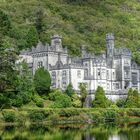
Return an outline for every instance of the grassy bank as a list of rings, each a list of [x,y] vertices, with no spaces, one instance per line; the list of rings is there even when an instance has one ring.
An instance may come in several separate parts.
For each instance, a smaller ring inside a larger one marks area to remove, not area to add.
[[[11,109],[5,109],[0,112],[0,121],[1,125],[3,123],[11,124],[16,123],[21,124],[42,123],[42,122],[48,124],[61,124],[68,123],[66,124],[73,123],[90,123],[88,124],[95,123],[113,122],[117,123],[126,122],[136,122],[140,121],[140,109],[135,108],[133,109],[115,109],[111,108],[103,109],[105,108],[99,109],[94,108],[92,109],[82,109],[71,108],[67,109],[21,109],[17,110]]]

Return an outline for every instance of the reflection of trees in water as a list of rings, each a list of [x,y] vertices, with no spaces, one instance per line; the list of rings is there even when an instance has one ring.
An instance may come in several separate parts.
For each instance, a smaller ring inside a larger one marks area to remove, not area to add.
[[[111,124],[107,123],[109,124],[100,125],[96,125],[86,126],[82,127],[81,125],[61,125],[49,126],[41,124],[33,124],[27,127],[20,126],[22,127],[16,126],[8,126],[1,128],[0,129],[0,140],[3,139],[22,140],[34,139],[39,140],[63,140],[109,140],[111,139],[112,140],[114,137],[123,140],[140,140],[140,127],[135,126],[131,125],[131,126],[127,128],[127,127],[122,128],[117,126],[116,124]]]

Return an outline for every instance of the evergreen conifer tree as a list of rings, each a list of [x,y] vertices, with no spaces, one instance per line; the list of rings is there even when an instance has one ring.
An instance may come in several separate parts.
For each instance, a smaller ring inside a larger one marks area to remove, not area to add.
[[[110,106],[111,102],[112,101],[109,101],[105,95],[105,93],[102,87],[99,86],[96,91],[95,94],[95,98],[92,103],[92,106],[95,108],[106,108]]]
[[[68,96],[73,97],[71,96],[75,93],[73,87],[71,83],[67,86],[67,88],[65,92]]]
[[[79,87],[80,91],[80,98],[82,105],[83,108],[84,106],[84,105],[88,92],[87,94],[86,84],[84,83],[80,83]]]
[[[35,73],[34,78],[34,82],[35,90],[40,94],[44,94],[49,92],[50,91],[51,81],[51,77],[48,70],[45,70],[44,67],[42,67],[38,69]]]

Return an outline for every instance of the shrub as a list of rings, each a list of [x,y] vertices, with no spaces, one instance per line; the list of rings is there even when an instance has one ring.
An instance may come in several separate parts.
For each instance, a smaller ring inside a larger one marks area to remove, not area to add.
[[[61,94],[59,90],[54,90],[53,92],[49,93],[49,100],[54,101],[56,100],[56,96],[59,96]]]
[[[117,99],[116,105],[121,108],[123,108],[125,105],[126,99],[119,99],[118,101]]]
[[[72,102],[72,106],[76,108],[80,108],[81,106],[80,96],[79,98],[77,94],[73,94],[71,98]]]
[[[17,95],[15,99],[12,99],[12,106],[19,107],[21,107],[23,103],[22,97],[18,96]]]
[[[129,109],[127,112],[128,117],[129,116],[133,116],[140,117],[140,110],[138,109]]]
[[[137,90],[130,89],[128,93],[128,94],[125,105],[126,108],[138,108],[140,105],[140,98],[139,94]]]
[[[79,115],[81,113],[76,109],[72,108],[70,109],[61,109],[59,113],[60,116],[63,117],[67,117]]]
[[[57,122],[59,119],[60,118],[58,113],[53,112],[49,117],[49,121],[50,119],[53,124],[57,123]]]
[[[30,102],[31,101],[31,97],[29,93],[27,92],[23,92],[22,94],[21,92],[22,101],[23,99],[23,104],[26,104]]]
[[[48,116],[43,112],[45,111],[40,110],[42,111],[36,110],[32,111],[29,112],[29,117],[31,121],[42,121]]]
[[[62,93],[61,91],[57,90],[54,92],[49,94],[49,99],[55,102],[54,103],[52,106],[54,108],[62,108],[71,107],[72,105],[71,98],[67,95]]]
[[[105,121],[115,121],[117,118],[118,114],[116,110],[112,109],[110,109],[106,110],[103,114],[104,114]]]
[[[36,95],[33,96],[33,100],[37,106],[43,108],[44,106],[43,100],[40,96],[36,94]]]
[[[44,104],[42,100],[37,100],[36,103],[37,106],[43,108],[44,106]]]
[[[5,122],[14,122],[16,119],[15,112],[11,111],[4,111],[2,112]]]
[[[0,94],[0,108],[10,108],[11,106],[11,102],[9,98]]]
[[[102,122],[103,120],[103,116],[100,111],[95,111],[93,112],[92,112],[88,115],[91,115],[92,120],[96,122]]]

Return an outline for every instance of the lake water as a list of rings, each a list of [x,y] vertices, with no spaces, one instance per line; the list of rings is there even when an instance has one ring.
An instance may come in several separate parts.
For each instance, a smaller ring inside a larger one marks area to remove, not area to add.
[[[34,125],[26,126],[0,126],[0,140],[140,140],[140,127],[139,123],[135,124],[122,124],[118,126],[119,125],[111,124],[104,124],[96,125],[98,124],[90,125],[85,125],[81,124],[73,125],[58,125],[50,126],[38,124]]]

